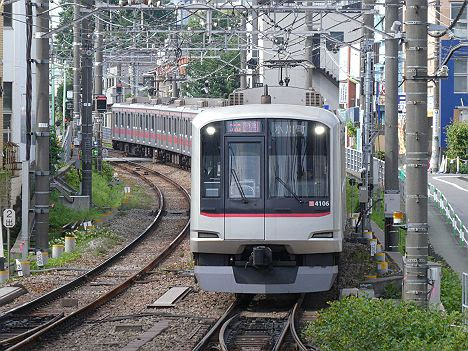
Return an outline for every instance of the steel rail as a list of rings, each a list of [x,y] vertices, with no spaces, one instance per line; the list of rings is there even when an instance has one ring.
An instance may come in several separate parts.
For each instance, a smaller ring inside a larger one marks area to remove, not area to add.
[[[296,326],[296,322],[299,318],[299,312],[301,309],[304,298],[304,295],[301,295],[301,296],[294,306],[291,313],[289,317],[289,329],[293,339],[296,344],[297,348],[301,351],[307,351],[309,350],[304,344],[300,338],[297,332]]]
[[[85,318],[85,316],[123,292],[142,276],[153,269],[166,258],[185,236],[190,223],[190,217],[183,228],[179,233],[163,251],[147,265],[131,277],[96,300],[64,317],[61,318],[52,323],[47,323],[42,326],[37,327],[35,333],[26,337],[21,341],[6,350],[16,350],[23,349],[41,337],[46,333],[56,328],[63,327],[68,323]],[[164,198],[160,189],[143,175],[139,174],[136,170],[130,170],[118,163],[117,167],[123,168],[139,177],[153,188],[158,195],[160,205],[154,220],[141,234],[125,247],[98,266],[69,283],[50,292],[32,301],[7,312],[8,313],[1,317],[5,319],[14,314],[24,313],[35,309],[56,299],[72,289],[81,285],[104,269],[110,266],[116,259],[125,254],[156,228],[160,220],[162,212],[164,208]],[[137,165],[135,166],[144,168],[153,174],[159,176],[179,189],[190,204],[190,196],[184,188],[168,177],[156,171]]]

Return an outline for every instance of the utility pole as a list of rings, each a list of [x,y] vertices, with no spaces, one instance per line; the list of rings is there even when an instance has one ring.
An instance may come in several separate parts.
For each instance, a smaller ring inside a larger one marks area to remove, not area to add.
[[[73,11],[73,18],[74,22],[73,27],[73,119],[72,117],[73,125],[73,134],[74,138],[78,138],[78,127],[80,119],[80,101],[81,85],[80,81],[81,77],[80,58],[81,33],[80,32],[81,22],[79,21],[80,15],[80,0],[74,0]]]
[[[440,113],[439,109],[440,91],[440,80],[435,78],[433,85],[433,114],[432,137],[432,150],[430,162],[430,169],[432,173],[438,172],[439,168],[440,148]],[[439,59],[440,37],[436,37],[434,45],[434,74],[435,76],[439,66]],[[440,0],[436,0],[435,6],[436,20],[435,24],[438,25],[440,24]]]
[[[398,251],[399,238],[397,228],[393,226],[393,212],[399,211],[400,196],[399,191],[398,164],[399,149],[398,144],[398,43],[399,39],[386,38],[385,41],[385,170],[384,183],[385,193],[384,197],[385,207],[385,251]],[[386,0],[385,9],[385,33],[391,34],[394,22],[398,21],[399,0]]]
[[[309,34],[306,38],[305,43],[305,48],[306,62],[307,60],[306,67],[306,84],[305,88],[310,90],[313,86],[313,65],[312,61],[313,51],[313,36]],[[312,15],[312,11],[308,10],[310,11],[306,11],[305,17],[306,27],[309,32],[313,30]],[[310,2],[306,5],[311,6]]]
[[[240,89],[246,89],[247,87],[246,70],[246,54],[247,56],[246,48],[245,44],[246,46],[247,39],[246,35],[247,34],[242,34],[242,41],[241,39],[242,44],[240,48],[240,70],[241,68],[240,75]],[[246,33],[246,19],[244,15],[241,15],[241,32]]]
[[[363,171],[361,174],[360,200],[361,214],[361,234],[365,231],[371,231],[370,213],[372,206],[373,168],[373,151],[374,113],[373,109],[374,95],[373,49],[374,39],[374,33],[370,28],[374,28],[374,16],[371,12],[363,15],[363,24],[367,26],[362,29],[363,39],[361,45],[361,52],[362,56],[361,61],[361,109],[363,112],[362,135],[362,163]],[[363,0],[363,10],[368,11],[373,9],[375,4],[373,0]]]
[[[43,0],[39,0],[36,4],[36,28],[40,31],[36,31],[36,84],[35,91],[37,99],[36,118],[36,141],[37,143],[35,181],[35,195],[36,199],[35,208],[36,236],[36,248],[43,253],[48,251],[49,213],[49,142],[50,137],[49,114],[49,39],[43,35],[49,31],[49,1]]]
[[[92,86],[93,82],[92,61],[93,54],[92,33],[89,19],[85,17],[82,21],[82,39],[81,62],[82,103],[81,106],[81,123],[82,139],[81,143],[82,155],[82,196],[89,196],[89,205],[92,206],[92,134],[93,130],[92,115]],[[91,1],[86,1],[85,5],[91,5]]]
[[[96,41],[95,46],[96,50],[95,57],[95,69],[94,92],[95,96],[102,95],[103,93],[103,83],[102,79],[103,73],[103,64],[102,39],[103,25],[99,17],[96,17],[95,25],[96,35]],[[102,172],[102,116],[100,112],[96,109],[96,117],[95,121],[96,123],[96,138],[98,150],[96,162],[96,167],[98,172]]]
[[[406,0],[406,39],[405,43],[406,57],[405,73],[406,85],[406,194],[407,228],[405,266],[403,285],[403,298],[423,306],[427,306],[427,261],[428,257],[427,216],[427,185],[428,177],[427,173],[428,163],[427,88],[427,38],[428,0]]]

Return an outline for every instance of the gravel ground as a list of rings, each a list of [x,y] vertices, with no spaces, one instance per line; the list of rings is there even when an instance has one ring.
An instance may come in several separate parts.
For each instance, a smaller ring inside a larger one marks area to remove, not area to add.
[[[27,289],[28,293],[19,297],[10,303],[0,307],[0,313],[5,312],[13,308],[21,305],[41,296],[51,290],[65,284],[74,279],[88,270],[96,266],[122,248],[131,240],[141,233],[153,220],[155,215],[154,210],[148,210],[148,208],[131,208],[133,209],[115,210],[109,215],[103,218],[103,222],[96,224],[107,228],[118,236],[118,240],[109,240],[95,239],[88,244],[89,249],[80,258],[60,268],[68,268],[72,270],[56,270],[34,275],[16,280],[7,285],[21,284]],[[136,182],[150,193],[155,194],[151,188],[137,177],[127,175],[123,171],[116,169],[124,184],[131,179],[132,185]],[[159,199],[154,195],[154,208],[159,207]],[[73,271],[76,267],[80,271]]]

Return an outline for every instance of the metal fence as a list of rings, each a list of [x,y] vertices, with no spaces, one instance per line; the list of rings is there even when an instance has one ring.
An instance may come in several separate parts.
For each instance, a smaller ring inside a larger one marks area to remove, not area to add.
[[[447,200],[443,193],[441,193],[434,185],[430,184],[428,186],[428,194],[429,198],[432,198],[442,214],[443,214],[447,222],[451,225],[453,230],[453,234],[457,237],[460,245],[468,247],[468,229],[463,223],[453,209],[451,205]]]
[[[467,332],[468,330],[468,273],[463,272],[462,275],[462,310],[465,326]]]
[[[444,195],[432,184],[428,184],[428,197],[433,199],[433,200],[437,205],[442,214],[444,214],[446,221],[452,226],[453,232],[462,246],[468,247],[468,230],[453,209],[453,208]],[[362,152],[350,148],[346,148],[346,170],[359,174],[362,167]],[[384,183],[385,162],[374,158],[374,176],[377,173],[379,185]],[[406,175],[404,170],[400,169],[399,171],[400,187],[400,192],[404,200],[405,192],[405,183]]]

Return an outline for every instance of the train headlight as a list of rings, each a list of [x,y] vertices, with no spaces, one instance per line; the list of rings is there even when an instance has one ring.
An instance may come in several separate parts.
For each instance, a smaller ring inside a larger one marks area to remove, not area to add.
[[[211,126],[210,126],[206,128],[206,131],[208,135],[214,135],[216,131],[215,127]]]
[[[322,135],[325,131],[325,127],[323,125],[319,125],[317,126],[316,126],[314,130],[315,134],[320,135]]]

